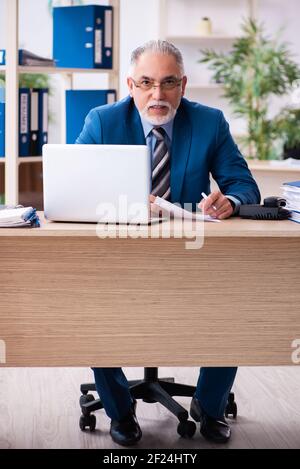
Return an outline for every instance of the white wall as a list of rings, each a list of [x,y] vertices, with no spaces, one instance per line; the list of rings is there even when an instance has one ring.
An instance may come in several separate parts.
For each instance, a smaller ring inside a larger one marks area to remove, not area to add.
[[[127,95],[126,77],[127,75],[131,52],[133,50],[140,45],[149,40],[159,38],[159,0],[120,0],[120,8],[121,12],[120,17],[120,84],[120,94],[122,98]]]

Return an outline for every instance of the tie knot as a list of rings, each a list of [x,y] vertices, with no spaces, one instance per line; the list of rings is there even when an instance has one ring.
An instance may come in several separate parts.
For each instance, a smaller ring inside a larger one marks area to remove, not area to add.
[[[153,135],[155,136],[158,141],[160,141],[164,140],[165,135],[165,131],[164,130],[162,127],[157,127],[159,128],[153,128],[152,131]]]

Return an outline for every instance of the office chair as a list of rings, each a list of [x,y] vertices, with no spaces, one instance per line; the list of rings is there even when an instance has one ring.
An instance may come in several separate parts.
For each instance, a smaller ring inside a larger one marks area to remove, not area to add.
[[[144,402],[151,403],[159,402],[178,418],[179,422],[177,429],[179,435],[186,438],[191,438],[194,434],[196,430],[196,426],[195,422],[188,420],[189,416],[188,411],[175,401],[172,396],[180,396],[193,397],[196,387],[183,384],[175,383],[173,378],[158,378],[158,368],[146,368],[144,370],[144,379],[129,381],[130,391],[134,399],[143,399]],[[90,384],[81,384],[80,389],[82,393],[79,402],[82,413],[79,422],[80,429],[83,431],[88,427],[90,431],[94,431],[96,426],[96,416],[90,413],[103,408],[100,398],[95,400],[93,395],[87,393],[90,391],[96,391],[95,383]],[[234,394],[230,393],[225,413],[226,418],[230,415],[235,419],[237,415],[237,406],[234,399]]]

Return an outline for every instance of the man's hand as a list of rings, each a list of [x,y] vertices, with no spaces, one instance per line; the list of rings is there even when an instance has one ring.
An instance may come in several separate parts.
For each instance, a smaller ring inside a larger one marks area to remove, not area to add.
[[[212,216],[212,217],[220,219],[224,219],[228,218],[232,215],[233,211],[233,207],[229,201],[221,192],[218,190],[211,193],[207,198],[202,200],[197,206],[202,210],[203,214]],[[216,210],[212,207],[215,206]]]
[[[162,208],[155,204],[155,202],[156,196],[155,196],[151,194],[149,195],[150,207],[150,212],[151,216],[153,216],[161,218],[164,216],[164,212]]]

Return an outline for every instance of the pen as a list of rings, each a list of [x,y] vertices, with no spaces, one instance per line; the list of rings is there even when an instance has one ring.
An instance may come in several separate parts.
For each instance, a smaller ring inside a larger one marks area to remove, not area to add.
[[[203,191],[201,194],[204,199],[207,199],[208,197]],[[217,210],[217,209],[213,204],[212,207],[216,212]]]

